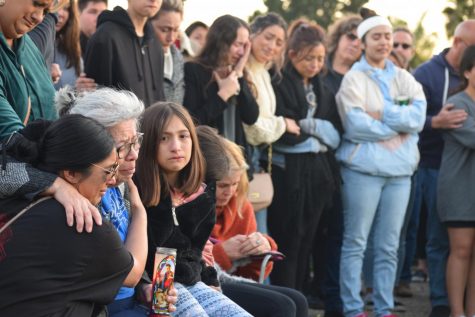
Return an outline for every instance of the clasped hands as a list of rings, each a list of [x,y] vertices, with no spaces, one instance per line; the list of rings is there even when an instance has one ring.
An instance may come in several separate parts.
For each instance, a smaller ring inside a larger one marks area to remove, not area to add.
[[[265,236],[258,232],[253,233],[248,235],[244,235],[238,234],[227,240],[221,243],[224,250],[228,256],[231,260],[235,260],[239,259],[253,255],[257,255],[271,251],[271,247],[269,241]]]

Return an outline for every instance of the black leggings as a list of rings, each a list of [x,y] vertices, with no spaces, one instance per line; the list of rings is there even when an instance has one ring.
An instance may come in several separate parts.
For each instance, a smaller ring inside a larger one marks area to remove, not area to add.
[[[256,317],[308,317],[308,305],[305,297],[300,292],[290,288],[271,285],[258,284],[242,282],[226,282],[221,285],[224,294],[252,315]]]

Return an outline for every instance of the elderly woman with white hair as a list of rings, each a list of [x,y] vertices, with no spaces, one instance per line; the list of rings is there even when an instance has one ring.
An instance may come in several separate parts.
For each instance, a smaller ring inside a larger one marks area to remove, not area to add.
[[[71,114],[80,114],[94,119],[107,128],[114,140],[119,164],[115,187],[110,187],[102,198],[99,207],[102,218],[111,222],[118,232],[119,236],[134,259],[134,264],[132,269],[135,279],[135,284],[139,283],[143,275],[147,253],[147,221],[146,212],[132,178],[142,139],[142,133],[138,132],[138,120],[144,109],[143,103],[132,93],[128,91],[103,88],[90,92],[77,94],[69,88],[61,89],[56,98],[56,107],[60,115]],[[121,287],[116,296],[115,301],[108,306],[109,316],[148,316],[148,309],[140,307],[136,301],[134,288],[126,287]],[[37,170],[35,176],[27,184],[9,184],[18,187],[27,187],[30,192],[40,192],[42,188],[37,188],[36,182],[37,178],[43,178],[44,173]],[[151,294],[150,284],[144,283],[142,289],[144,294]],[[175,303],[177,299],[174,292],[168,299],[171,303]],[[0,188],[0,196],[8,193],[1,193],[2,185]],[[9,182],[15,182],[11,177]]]
[[[361,12],[364,19],[357,28],[357,33],[362,42],[364,53],[360,61],[354,64],[349,72],[345,75],[336,98],[338,110],[344,127],[343,141],[336,155],[341,164],[344,229],[340,268],[340,285],[345,317],[365,317],[364,304],[360,296],[362,264],[369,234],[372,229],[374,252],[373,296],[375,317],[389,317],[394,306],[393,293],[397,264],[397,253],[399,238],[409,198],[411,177],[418,164],[419,156],[417,144],[418,140],[418,132],[422,130],[425,119],[426,103],[422,88],[407,71],[397,68],[388,58],[392,48],[392,27],[388,20],[366,9]]]

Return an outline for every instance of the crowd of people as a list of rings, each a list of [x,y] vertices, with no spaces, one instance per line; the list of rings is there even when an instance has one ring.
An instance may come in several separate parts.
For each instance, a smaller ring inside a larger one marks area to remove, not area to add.
[[[475,212],[469,191],[475,171],[475,20],[462,21],[455,29],[452,46],[421,65],[410,67],[415,51],[415,37],[406,27],[393,27],[388,19],[367,8],[339,19],[326,30],[307,17],[286,22],[279,14],[269,12],[248,23],[230,14],[219,17],[209,26],[197,20],[182,32],[183,0],[128,0],[128,7],[107,10],[107,0],[0,0],[0,316],[150,316],[155,250],[160,247],[177,249],[174,283],[166,298],[171,316],[258,316],[307,317],[309,308],[324,309],[326,317],[366,317],[371,309],[375,317],[392,317],[405,309],[399,298],[413,296],[411,282],[419,278],[430,283],[431,317],[475,317]],[[260,173],[269,173],[274,197],[264,205],[252,204],[249,193],[250,183]]]

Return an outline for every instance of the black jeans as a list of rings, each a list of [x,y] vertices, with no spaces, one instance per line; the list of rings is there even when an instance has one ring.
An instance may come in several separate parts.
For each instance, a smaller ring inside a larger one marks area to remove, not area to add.
[[[271,285],[258,284],[242,282],[228,282],[221,285],[224,294],[255,317],[308,317],[308,305],[305,297],[299,292],[290,288],[282,287]]]

